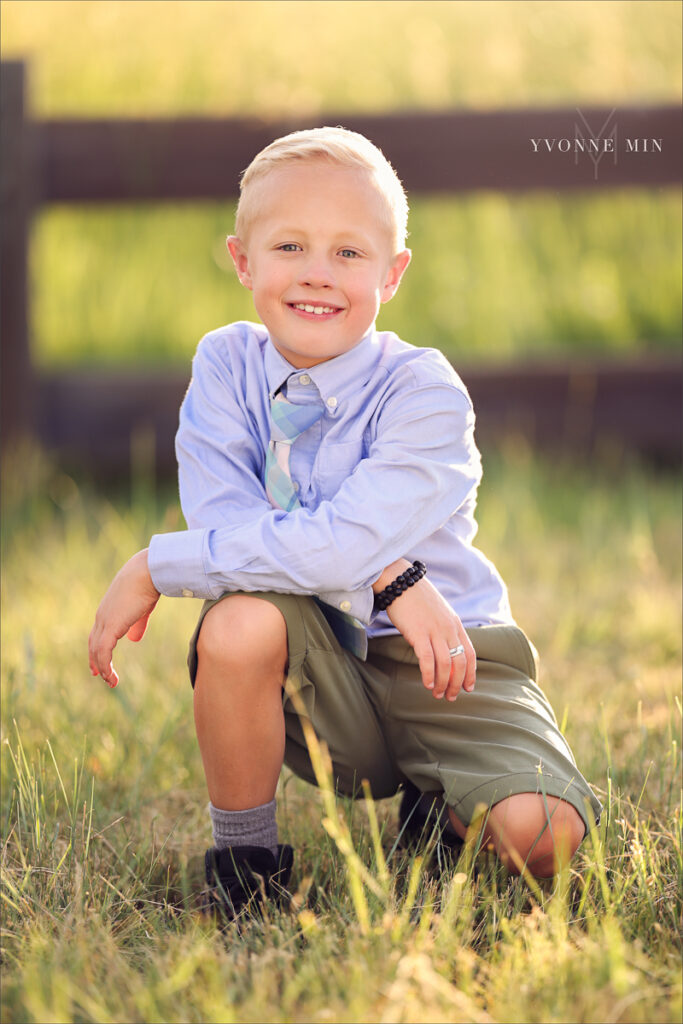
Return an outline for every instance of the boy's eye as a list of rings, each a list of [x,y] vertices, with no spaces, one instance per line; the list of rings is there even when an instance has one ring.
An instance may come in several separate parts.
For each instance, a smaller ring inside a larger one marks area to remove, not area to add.
[[[294,243],[286,243],[277,247],[280,251],[291,252],[300,250],[301,247]]]
[[[355,258],[359,256],[359,253],[355,250],[347,248],[340,250],[340,255],[346,258]]]

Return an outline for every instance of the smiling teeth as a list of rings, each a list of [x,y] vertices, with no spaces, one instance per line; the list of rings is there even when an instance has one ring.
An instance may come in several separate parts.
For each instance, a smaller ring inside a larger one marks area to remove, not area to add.
[[[315,306],[308,304],[297,303],[293,304],[294,308],[310,313],[313,313],[319,315],[329,313],[333,313],[336,311],[336,307],[322,306]]]

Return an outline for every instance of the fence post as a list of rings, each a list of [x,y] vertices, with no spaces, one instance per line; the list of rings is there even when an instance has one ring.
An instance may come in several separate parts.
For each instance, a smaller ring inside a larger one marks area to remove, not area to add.
[[[4,441],[14,441],[32,432],[35,424],[35,381],[29,345],[28,300],[28,238],[32,202],[28,145],[29,141],[24,118],[24,66],[20,61],[2,62],[1,75],[1,124],[0,145],[2,156],[0,179],[0,199],[3,227],[0,248],[0,308],[1,428]]]

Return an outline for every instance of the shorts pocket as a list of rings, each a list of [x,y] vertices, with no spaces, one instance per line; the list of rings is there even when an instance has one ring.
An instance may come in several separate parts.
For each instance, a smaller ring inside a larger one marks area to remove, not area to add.
[[[535,682],[538,682],[539,655],[536,649],[523,631],[518,627],[513,627],[519,645],[520,655],[525,659],[527,675]]]
[[[512,625],[490,625],[466,629],[474,646],[479,660],[494,662],[512,667],[536,682],[538,674],[538,655],[523,631],[519,627]]]

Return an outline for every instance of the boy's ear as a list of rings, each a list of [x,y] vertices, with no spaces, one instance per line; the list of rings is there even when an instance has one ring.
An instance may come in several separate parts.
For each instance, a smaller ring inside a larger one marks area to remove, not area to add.
[[[251,276],[249,269],[246,249],[241,240],[236,236],[228,236],[226,244],[234,263],[237,275],[241,283],[250,290],[253,288]]]
[[[390,265],[380,299],[381,303],[386,303],[393,297],[410,262],[412,254],[410,249],[406,249],[395,256]]]

